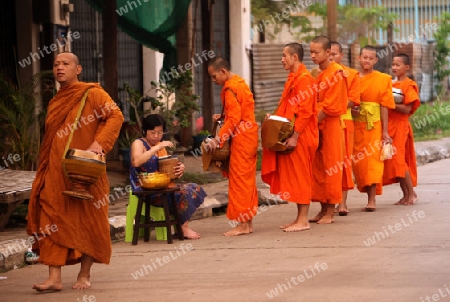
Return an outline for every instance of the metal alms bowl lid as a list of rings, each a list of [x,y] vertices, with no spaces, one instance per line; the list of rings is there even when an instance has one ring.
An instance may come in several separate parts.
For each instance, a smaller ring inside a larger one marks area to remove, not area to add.
[[[97,154],[93,152],[84,150],[74,149],[69,149],[66,154],[66,158],[69,159],[75,159],[83,161],[106,165],[106,155],[102,154]]]

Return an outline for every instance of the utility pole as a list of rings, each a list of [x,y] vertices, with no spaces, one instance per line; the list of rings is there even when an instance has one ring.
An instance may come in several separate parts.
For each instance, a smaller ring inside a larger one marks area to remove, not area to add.
[[[117,104],[118,101],[118,62],[117,35],[117,24],[116,1],[103,1],[102,17],[103,29],[103,59],[104,81],[104,89]]]
[[[118,65],[117,32],[117,24],[116,1],[108,1],[103,1],[102,13],[103,41],[102,45],[103,47],[102,54],[103,60],[104,82],[104,89],[117,104],[118,102]],[[108,155],[107,160],[112,160],[117,159],[119,155],[118,144],[116,142],[112,151]]]
[[[337,40],[337,1],[335,0],[327,0],[327,34],[330,39],[330,40],[335,41]]]

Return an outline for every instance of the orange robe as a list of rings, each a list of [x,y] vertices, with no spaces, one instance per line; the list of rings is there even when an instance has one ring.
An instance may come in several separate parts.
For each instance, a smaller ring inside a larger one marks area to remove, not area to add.
[[[352,164],[351,157],[353,153],[354,137],[354,126],[353,121],[351,117],[347,118],[343,116],[343,120],[345,125],[344,132],[344,142],[345,146],[344,153],[344,163],[342,181],[342,190],[345,191],[352,190],[354,186],[352,171]],[[346,73],[347,86],[348,90],[348,100],[353,102],[355,106],[360,104],[360,93],[359,72],[355,70],[348,67],[341,65]],[[350,109],[348,107],[347,111]]]
[[[340,204],[342,197],[342,171],[344,147],[343,132],[340,116],[346,112],[348,97],[347,85],[343,70],[339,64],[332,62],[327,68],[319,74],[316,80],[316,88],[318,88],[318,109],[323,111],[327,116],[319,125],[319,145],[314,158],[313,167],[313,173],[314,179],[312,191],[312,200],[332,204]]]
[[[227,217],[231,220],[241,223],[249,221],[256,214],[258,206],[258,197],[256,185],[256,171],[258,136],[258,126],[255,120],[253,95],[248,86],[242,78],[234,74],[232,78],[226,81],[222,89],[221,96],[225,116],[224,125],[221,129],[219,134],[223,146],[224,141],[231,137],[230,150],[229,173],[224,175],[229,178],[229,192],[228,197],[229,201],[227,209]]]
[[[398,178],[405,178],[405,173],[409,170],[412,181],[414,187],[417,186],[417,170],[416,159],[413,136],[413,130],[409,121],[409,117],[415,112],[420,105],[419,93],[417,84],[412,80],[408,78],[406,80],[393,82],[393,87],[401,89],[405,95],[403,104],[413,104],[409,114],[403,114],[393,109],[389,109],[388,129],[390,135],[393,140],[392,144],[396,151],[391,160],[387,160],[384,164],[383,185],[387,185],[398,182]]]
[[[365,187],[377,183],[376,192],[377,196],[382,194],[382,183],[384,162],[380,160],[382,133],[382,125],[381,120],[373,122],[373,127],[370,131],[366,129],[368,123],[364,122],[359,122],[355,120],[354,123],[355,130],[354,135],[354,145],[352,161],[353,161],[353,171],[359,192],[366,192]],[[361,102],[370,102],[377,103],[387,108],[393,109],[395,104],[392,92],[392,81],[390,76],[374,70],[370,74],[360,77],[360,98]]]
[[[45,133],[39,156],[39,165],[33,185],[28,208],[28,214],[27,233],[32,236],[41,235],[33,246],[40,254],[40,262],[52,266],[59,266],[78,263],[82,254],[92,256],[95,262],[109,264],[111,253],[110,227],[108,220],[108,203],[98,209],[93,203],[108,197],[110,189],[106,173],[98,179],[96,183],[90,186],[89,192],[94,196],[94,200],[85,200],[65,196],[61,193],[72,188],[71,184],[64,174],[61,162],[71,129],[76,117],[80,102],[86,90],[90,88],[88,96],[69,148],[86,150],[94,140],[101,145],[105,153],[110,151],[119,134],[123,120],[123,116],[120,110],[109,96],[98,84],[78,82],[67,86],[62,86],[54,98],[50,101],[45,126]],[[57,231],[41,234],[47,225],[54,225]]]
[[[311,184],[313,179],[312,170],[312,164],[318,144],[318,133],[316,99],[316,92],[313,90],[308,90],[314,85],[314,79],[302,63],[295,73],[291,72],[286,83],[277,109],[275,115],[284,117],[290,120],[295,116],[294,131],[299,132],[297,144],[294,150],[289,154],[284,155],[264,148],[262,160],[262,180],[266,183],[270,185],[270,193],[279,195],[282,199],[301,204],[309,204],[311,200],[312,192]]]

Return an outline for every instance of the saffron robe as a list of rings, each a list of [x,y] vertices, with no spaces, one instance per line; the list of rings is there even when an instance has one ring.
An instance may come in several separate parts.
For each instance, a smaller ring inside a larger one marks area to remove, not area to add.
[[[381,120],[373,122],[373,129],[367,130],[367,123],[354,120],[354,124],[355,130],[354,134],[353,163],[353,171],[358,190],[361,192],[366,192],[366,187],[376,183],[376,195],[382,195],[382,183],[384,162],[380,160],[382,133],[382,127]],[[370,74],[360,77],[360,98],[361,102],[368,102],[376,103],[387,108],[391,109],[395,108],[395,104],[392,91],[392,81],[390,76],[374,70]]]
[[[398,182],[398,178],[405,178],[406,171],[409,170],[413,186],[417,186],[417,169],[412,126],[409,121],[409,117],[415,112],[420,105],[419,93],[417,84],[412,80],[408,78],[402,81],[397,81],[392,84],[394,88],[398,88],[402,90],[404,95],[403,105],[412,104],[411,110],[409,114],[404,114],[399,112],[394,109],[389,109],[389,113],[388,128],[389,134],[393,140],[392,144],[396,151],[392,158],[384,162],[383,185],[387,185]]]
[[[123,116],[120,110],[111,98],[98,84],[79,82],[62,87],[49,103],[45,126],[45,133],[39,156],[39,165],[32,188],[28,209],[27,233],[31,236],[35,233],[40,234],[40,228],[44,229],[45,225],[55,225],[58,230],[41,238],[32,246],[40,255],[40,262],[50,266],[60,266],[79,262],[82,254],[93,256],[95,262],[109,264],[111,253],[110,227],[108,220],[108,202],[99,208],[95,203],[109,196],[110,188],[106,173],[99,178],[96,183],[90,186],[89,193],[95,197],[91,200],[84,200],[65,196],[61,192],[72,189],[72,185],[64,173],[61,162],[68,139],[79,108],[81,99],[86,91],[90,89],[78,123],[75,129],[69,148],[85,150],[96,140],[107,154],[111,150],[119,134],[123,121]]]
[[[312,170],[312,164],[318,144],[318,135],[316,93],[311,87],[314,85],[314,79],[302,63],[296,71],[289,73],[278,107],[274,114],[292,120],[295,115],[294,131],[299,132],[296,148],[289,154],[282,154],[263,148],[262,167],[261,175],[264,182],[270,185],[270,193],[279,195],[281,199],[301,204],[309,204],[312,196],[312,191],[311,184],[313,179]]]
[[[229,178],[227,217],[231,220],[241,223],[251,220],[257,211],[258,205],[258,197],[256,185],[256,170],[258,139],[258,126],[255,120],[253,95],[250,90],[244,79],[234,74],[231,79],[227,80],[224,85],[221,92],[221,97],[225,115],[224,124],[219,133],[221,140],[221,145],[231,137],[230,149],[229,172],[222,174]]]
[[[353,153],[354,135],[354,126],[350,108],[347,108],[347,113],[341,117],[343,118],[344,125],[344,160],[342,182],[342,190],[345,191],[351,190],[354,188],[354,184],[352,172],[352,164],[351,157]],[[359,72],[343,65],[341,65],[345,71],[347,83],[348,93],[348,100],[354,103],[354,105],[360,105],[360,87]]]
[[[329,66],[319,74],[316,80],[316,84],[319,89],[317,101],[319,111],[322,110],[327,116],[323,121],[319,123],[319,145],[313,163],[313,174],[314,178],[312,192],[312,200],[332,204],[340,204],[342,197],[342,170],[344,147],[343,129],[341,123],[341,115],[345,113],[347,109],[348,95],[347,84],[342,67],[335,62],[331,62]]]

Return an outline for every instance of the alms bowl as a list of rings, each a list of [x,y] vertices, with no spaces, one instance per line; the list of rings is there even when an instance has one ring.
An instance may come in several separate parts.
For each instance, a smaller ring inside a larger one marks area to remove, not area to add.
[[[102,154],[97,154],[89,151],[74,149],[69,149],[66,154],[63,164],[68,174],[73,174],[85,176],[90,177],[97,179],[103,175],[106,171],[106,156]]]

